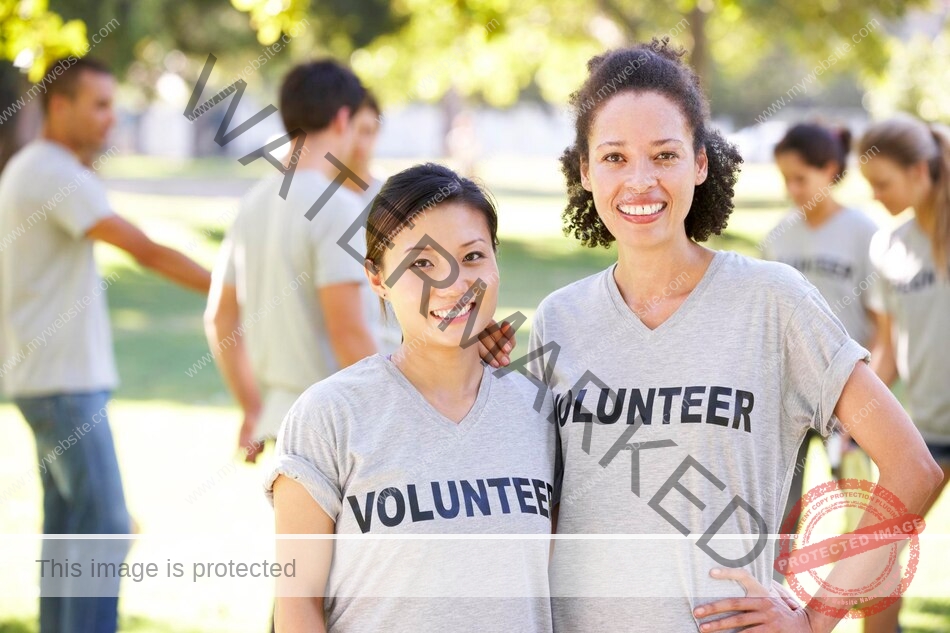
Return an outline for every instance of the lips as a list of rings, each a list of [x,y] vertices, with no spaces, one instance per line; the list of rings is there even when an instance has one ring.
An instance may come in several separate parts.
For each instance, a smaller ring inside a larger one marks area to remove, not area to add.
[[[656,202],[658,203],[637,205],[627,204],[621,204],[617,205],[617,208],[622,214],[630,216],[648,216],[655,215],[663,211],[667,206],[665,202]]]
[[[454,320],[468,315],[475,306],[475,301],[472,301],[463,308],[459,309],[454,305],[447,308],[429,311],[431,315],[441,321],[448,319]]]

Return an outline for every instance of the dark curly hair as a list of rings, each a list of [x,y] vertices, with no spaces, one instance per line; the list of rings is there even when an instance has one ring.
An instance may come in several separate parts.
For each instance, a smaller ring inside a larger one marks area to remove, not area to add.
[[[708,102],[692,69],[681,59],[686,50],[671,47],[669,37],[653,38],[650,43],[611,51],[588,60],[589,75],[582,87],[571,95],[571,105],[575,112],[575,143],[565,150],[560,159],[567,183],[568,203],[562,215],[565,234],[574,236],[588,247],[607,246],[615,239],[598,216],[591,192],[584,189],[581,182],[580,159],[589,153],[588,137],[593,120],[599,110],[610,97],[625,91],[660,93],[678,105],[692,131],[694,152],[705,146],[708,159],[708,174],[706,180],[696,187],[690,209],[685,221],[686,235],[694,241],[704,241],[712,234],[721,234],[733,209],[734,189],[742,159],[734,145],[725,140],[719,132],[711,128]]]

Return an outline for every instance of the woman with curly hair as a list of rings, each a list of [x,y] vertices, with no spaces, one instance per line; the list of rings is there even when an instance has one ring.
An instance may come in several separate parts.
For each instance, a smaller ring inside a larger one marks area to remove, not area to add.
[[[818,291],[790,266],[706,248],[700,243],[727,227],[741,157],[711,126],[708,105],[696,76],[666,39],[591,58],[588,79],[572,97],[577,137],[561,158],[570,200],[563,215],[566,231],[591,248],[617,245],[618,261],[606,270],[554,292],[540,303],[534,321],[526,366],[553,391],[564,468],[557,528],[558,534],[639,535],[557,540],[551,565],[555,631],[715,631],[755,625],[755,631],[831,630],[838,620],[809,608],[793,610],[779,600],[741,599],[736,568],[746,568],[760,583],[769,583],[773,563],[767,535],[778,532],[799,446],[809,428],[827,437],[836,420],[864,419],[851,433],[881,469],[880,482],[913,512],[921,508],[942,477],[920,436],[894,397],[867,366],[868,352],[849,336]],[[765,595],[756,581],[741,583],[754,595]],[[878,402],[870,414],[860,411],[870,401]]]

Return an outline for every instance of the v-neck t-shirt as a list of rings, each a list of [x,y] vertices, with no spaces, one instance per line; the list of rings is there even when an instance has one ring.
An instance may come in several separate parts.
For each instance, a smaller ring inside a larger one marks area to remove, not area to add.
[[[439,413],[388,358],[375,354],[308,388],[289,412],[278,435],[276,463],[265,483],[270,498],[274,481],[280,473],[301,483],[335,524],[337,535],[365,535],[367,539],[336,539],[328,586],[327,612],[329,631],[456,631],[509,630],[546,632],[551,630],[547,572],[549,539],[497,540],[386,540],[392,535],[550,535],[555,476],[556,432],[549,419],[553,404],[548,394],[538,412],[533,408],[539,391],[527,378],[514,372],[496,378],[485,365],[476,399],[466,415],[458,424]]]
[[[709,570],[734,560],[767,586],[771,579],[772,545],[760,542],[759,534],[778,533],[800,443],[809,427],[827,437],[835,424],[833,409],[857,362],[868,359],[868,352],[852,340],[815,287],[792,267],[717,251],[702,278],[675,312],[654,330],[644,325],[623,299],[614,278],[615,266],[557,291],[544,299],[536,312],[529,350],[549,349],[529,362],[529,370],[552,388],[562,451],[563,471],[557,533],[596,535],[585,539],[555,541],[551,585],[555,630],[562,632],[696,631],[692,608],[722,597],[745,595],[735,582],[710,579]],[[706,533],[741,537],[701,541]],[[635,538],[604,539],[603,534],[627,534]]]

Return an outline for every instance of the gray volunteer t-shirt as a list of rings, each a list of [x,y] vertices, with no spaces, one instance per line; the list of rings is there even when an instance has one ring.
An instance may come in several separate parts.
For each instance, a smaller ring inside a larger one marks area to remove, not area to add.
[[[941,445],[950,445],[950,335],[950,283],[946,277],[938,279],[930,241],[915,219],[911,218],[893,229],[883,229],[872,240],[871,255],[880,277],[873,296],[875,309],[890,315],[892,319],[892,339],[895,349],[897,369],[906,386],[904,402],[910,415],[926,441]]]
[[[326,607],[330,632],[397,631],[551,631],[551,617],[547,589],[548,539],[475,541],[397,540],[373,538],[408,534],[500,534],[549,535],[554,479],[556,431],[548,419],[552,404],[548,393],[539,413],[532,408],[539,389],[518,373],[495,378],[486,366],[476,400],[466,417],[456,425],[430,405],[388,358],[376,354],[307,389],[288,414],[277,440],[276,465],[265,481],[267,496],[272,499],[272,484],[280,473],[300,482],[335,523],[338,535],[366,535],[358,540],[335,540]]]
[[[878,227],[868,215],[857,209],[843,208],[817,228],[811,228],[798,210],[789,213],[762,241],[763,255],[768,259],[788,264],[803,273],[809,281],[817,287],[832,310],[855,340],[869,346],[874,324],[869,316],[870,288],[875,278],[869,256],[869,244]]]
[[[808,427],[826,436],[832,431],[835,404],[856,363],[868,359],[868,352],[849,337],[817,290],[792,267],[718,251],[698,284],[676,312],[654,330],[647,328],[624,302],[614,278],[614,267],[558,290],[543,300],[536,314],[529,350],[550,346],[545,358],[554,394],[564,465],[557,529],[559,534],[587,533],[593,538],[556,542],[552,562],[552,591],[555,629],[560,632],[641,632],[697,630],[692,608],[722,597],[744,595],[737,583],[710,579],[709,570],[720,565],[743,566],[764,585],[770,582],[773,548],[760,534],[778,533],[797,451]],[[539,359],[529,364],[533,375],[543,377],[544,365]],[[704,533],[745,537],[702,541]],[[628,534],[636,538],[603,540],[603,534]]]
[[[0,354],[0,375],[6,394],[12,397],[114,389],[118,385],[105,290],[116,278],[101,279],[93,255],[93,241],[84,237],[89,228],[113,214],[101,181],[63,146],[44,139],[30,142],[9,161],[0,177]]]

